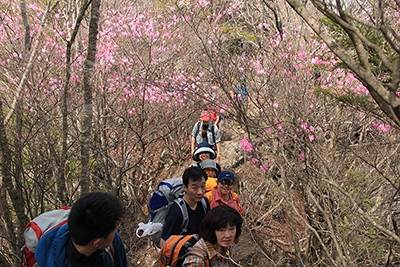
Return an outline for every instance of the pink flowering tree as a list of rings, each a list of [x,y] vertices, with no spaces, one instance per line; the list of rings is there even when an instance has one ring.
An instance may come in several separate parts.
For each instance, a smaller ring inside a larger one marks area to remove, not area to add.
[[[261,203],[270,205],[271,210],[260,209],[260,213],[256,213],[253,198],[241,198],[244,202],[248,201],[249,217],[259,224],[259,218],[270,218],[264,229],[276,220],[263,214],[277,214],[279,206],[284,208],[287,227],[286,239],[265,235],[283,250],[294,255],[295,264],[309,264],[322,261],[329,265],[344,265],[364,264],[370,261],[379,264],[389,260],[378,253],[366,258],[364,253],[351,248],[359,246],[358,239],[350,233],[365,231],[363,238],[369,239],[369,249],[391,252],[392,248],[386,243],[393,239],[397,247],[400,243],[396,231],[397,219],[395,215],[388,225],[386,219],[396,213],[397,207],[389,200],[396,196],[398,188],[395,182],[399,172],[396,164],[398,148],[390,146],[390,141],[399,134],[391,129],[399,119],[395,116],[397,96],[389,97],[389,89],[385,94],[386,107],[354,69],[343,66],[341,58],[324,42],[316,38],[306,25],[292,13],[283,2],[265,3],[226,2],[217,3],[204,2],[177,2],[176,9],[184,16],[191,14],[210,14],[191,18],[187,21],[198,40],[199,45],[204,52],[198,56],[199,68],[203,68],[205,81],[209,76],[210,85],[197,91],[206,102],[213,84],[218,88],[218,105],[246,131],[240,143],[252,172],[243,173],[246,185],[253,190],[273,187],[281,201],[269,201],[266,194]],[[248,102],[236,101],[234,88],[243,78],[249,88]],[[373,184],[381,186],[387,185],[388,194],[385,203],[378,194],[366,195],[367,190],[372,190]],[[371,229],[382,234],[382,238],[376,239],[367,237]],[[336,216],[331,215],[344,206],[349,208]],[[359,229],[359,220],[364,220],[366,228]],[[350,216],[353,222],[343,223]],[[371,74],[371,79],[380,79],[384,76],[375,77]],[[372,213],[365,212],[369,204]],[[298,192],[305,198],[298,198]]]
[[[400,124],[399,73],[399,34],[397,25],[399,21],[399,4],[396,0],[391,2],[381,1],[361,5],[357,2],[351,3],[344,1],[336,1],[335,4],[329,5],[323,1],[316,0],[307,5],[295,0],[287,0],[290,5],[325,43],[333,53],[337,56],[344,67],[350,69],[355,76],[359,79],[385,114],[398,125]]]
[[[110,191],[122,197],[131,212],[129,222],[120,228],[134,266],[140,256],[136,251],[147,245],[131,235],[138,222],[146,220],[145,202],[161,178],[181,175],[182,169],[191,165],[189,139],[192,128],[204,106],[224,110],[228,124],[221,126],[221,131],[237,131],[238,143],[246,154],[246,172],[239,173],[243,187],[239,193],[251,230],[261,237],[260,246],[275,266],[281,259],[288,264],[309,265],[320,263],[327,265],[380,265],[391,260],[399,242],[396,236],[398,177],[398,134],[393,128],[395,119],[380,110],[381,104],[356,72],[341,65],[340,56],[325,41],[317,38],[283,1],[231,1],[125,2],[102,0],[92,80],[91,107],[84,95],[84,64],[89,52],[88,28],[89,5],[78,11],[72,3],[46,6],[36,1],[2,3],[0,33],[1,42],[0,81],[3,120],[0,129],[2,159],[1,214],[1,251],[9,252],[0,255],[0,266],[19,266],[18,254],[23,242],[21,229],[26,221],[47,210],[72,203],[80,193],[83,166],[89,182],[84,189]],[[91,123],[85,122],[90,131],[86,144],[87,160],[84,167],[80,145],[84,130],[83,111],[92,114]],[[235,87],[242,81],[249,90],[247,102],[239,101]]]

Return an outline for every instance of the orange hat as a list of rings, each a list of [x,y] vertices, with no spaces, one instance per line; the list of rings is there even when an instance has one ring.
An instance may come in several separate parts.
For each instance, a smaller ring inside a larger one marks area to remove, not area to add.
[[[208,111],[203,111],[201,115],[201,121],[209,121],[210,119],[210,115]]]

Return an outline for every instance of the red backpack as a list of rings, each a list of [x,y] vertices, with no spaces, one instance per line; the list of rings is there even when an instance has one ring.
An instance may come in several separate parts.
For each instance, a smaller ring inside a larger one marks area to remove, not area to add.
[[[214,123],[217,119],[217,117],[216,112],[210,109],[208,110],[210,117],[210,121],[212,121]]]

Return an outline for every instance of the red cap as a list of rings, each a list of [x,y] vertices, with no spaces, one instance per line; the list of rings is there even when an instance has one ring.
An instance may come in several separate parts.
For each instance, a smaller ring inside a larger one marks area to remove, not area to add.
[[[210,119],[210,115],[208,111],[203,111],[201,115],[201,121],[209,121]]]

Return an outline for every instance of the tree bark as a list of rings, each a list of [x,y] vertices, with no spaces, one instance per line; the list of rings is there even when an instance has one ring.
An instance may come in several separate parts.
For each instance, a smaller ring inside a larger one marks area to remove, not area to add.
[[[68,110],[67,105],[69,94],[69,83],[71,75],[71,66],[72,46],[75,41],[82,21],[91,1],[85,0],[82,5],[75,23],[74,31],[72,32],[70,40],[67,41],[66,54],[66,77],[64,85],[64,89],[62,99],[62,151],[61,160],[59,168],[59,177],[57,183],[57,196],[62,205],[67,205],[68,201],[68,196],[65,195],[66,191],[65,180],[65,169],[68,156],[67,155],[68,147],[67,143],[68,135]]]
[[[15,215],[17,219],[17,228],[16,232],[11,224],[10,226],[11,221],[7,221],[7,225],[10,229],[10,233],[22,233],[26,225],[28,219],[24,212],[24,202],[22,197],[17,191],[12,178],[12,154],[9,148],[6,132],[4,125],[4,120],[2,110],[2,99],[0,102],[0,149],[2,165],[1,171],[2,179],[2,190],[5,186],[12,204],[12,208],[15,212]],[[18,235],[10,237],[16,246],[22,245],[23,237]],[[2,202],[6,201],[6,197],[2,191]],[[5,214],[7,219],[8,210]],[[6,208],[8,204],[6,206],[2,206],[2,208]]]
[[[83,86],[84,98],[84,107],[82,119],[81,151],[81,156],[82,168],[80,185],[82,194],[88,192],[90,189],[90,142],[92,123],[93,110],[92,87],[92,82],[95,60],[97,39],[101,0],[93,0],[91,5],[91,14],[89,30],[88,47],[88,51],[84,66],[84,82]]]

